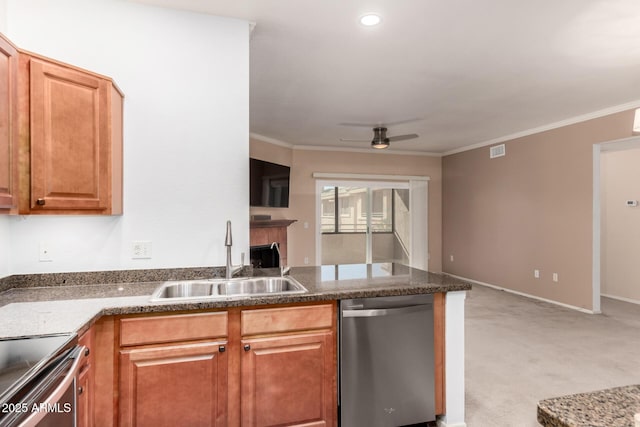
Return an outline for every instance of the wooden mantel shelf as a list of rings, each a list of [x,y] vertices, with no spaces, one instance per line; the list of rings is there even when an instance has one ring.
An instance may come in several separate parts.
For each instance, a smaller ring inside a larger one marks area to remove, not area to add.
[[[250,228],[257,228],[278,227],[287,227],[298,220],[282,219],[276,219],[274,220],[260,220],[250,221]]]

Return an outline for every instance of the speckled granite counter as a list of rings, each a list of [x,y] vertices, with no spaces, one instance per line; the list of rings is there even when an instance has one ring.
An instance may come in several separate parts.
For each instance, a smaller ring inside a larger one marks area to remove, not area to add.
[[[446,275],[430,273],[398,264],[375,264],[371,265],[347,265],[293,268],[289,273],[310,291],[303,294],[244,297],[197,301],[171,301],[156,303],[149,302],[151,293],[163,280],[183,280],[211,277],[211,269],[146,270],[142,272],[61,273],[46,275],[21,276],[15,279],[16,286],[12,287],[4,280],[5,291],[0,293],[0,338],[59,333],[82,332],[101,316],[140,313],[151,313],[231,307],[320,301],[367,297],[422,294],[470,290],[472,285]],[[134,276],[136,281],[122,281]],[[216,270],[214,276],[220,277],[220,271]]]
[[[538,403],[537,416],[538,422],[545,427],[634,427],[634,413],[640,413],[640,385],[631,385],[593,392],[577,394],[544,400]]]

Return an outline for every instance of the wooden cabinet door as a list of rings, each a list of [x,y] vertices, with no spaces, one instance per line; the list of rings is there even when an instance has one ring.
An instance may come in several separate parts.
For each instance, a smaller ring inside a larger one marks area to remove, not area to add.
[[[244,350],[241,361],[241,423],[242,427],[283,426],[333,426],[335,417],[336,368],[334,358],[335,335],[330,331],[319,331],[300,334],[260,338],[242,339],[242,345]]]
[[[133,348],[120,351],[120,377],[119,418],[121,427],[130,426],[170,427],[179,426],[227,426],[227,380],[228,372],[227,352],[220,348],[226,345],[226,341],[210,342],[176,344],[159,347]]]
[[[17,95],[18,53],[11,43],[0,34],[0,212],[17,207],[18,181],[18,136]]]
[[[35,211],[52,209],[91,210],[101,211],[108,209],[110,186],[109,179],[110,163],[109,90],[109,82],[96,76],[70,68],[32,58],[30,62],[30,103],[31,157],[31,196],[30,209]]]
[[[81,356],[83,359],[76,386],[77,390],[77,427],[94,427],[94,412],[93,408],[94,390],[94,372],[93,367],[95,358],[93,345],[94,339],[94,332],[91,328],[83,334],[79,339],[79,344],[86,347],[85,353]]]
[[[92,405],[93,393],[93,379],[90,370],[88,370],[79,374],[77,384],[77,404],[76,408],[77,424],[78,427],[93,427],[93,409]]]

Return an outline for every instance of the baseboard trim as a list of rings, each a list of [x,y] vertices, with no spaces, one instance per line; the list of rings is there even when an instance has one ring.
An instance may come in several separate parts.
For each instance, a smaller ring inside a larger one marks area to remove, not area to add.
[[[467,427],[467,424],[463,422],[463,423],[448,424],[444,421],[440,419],[439,418],[436,422],[437,427]]]
[[[609,294],[601,294],[602,297],[606,297],[612,299],[621,301],[638,305],[640,305],[640,300],[637,300],[629,298],[611,295]]]
[[[549,303],[584,313],[589,314],[600,314],[600,311],[589,310],[584,308],[564,303],[521,292],[512,289],[506,288],[491,284],[456,275],[450,273],[444,272],[444,274],[479,285],[489,287],[498,290],[504,291],[521,296]]]

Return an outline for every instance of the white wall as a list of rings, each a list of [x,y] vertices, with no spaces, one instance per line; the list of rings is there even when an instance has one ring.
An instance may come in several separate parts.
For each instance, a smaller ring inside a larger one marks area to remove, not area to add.
[[[124,115],[124,215],[120,217],[78,216],[24,216],[10,218],[11,248],[10,274],[48,272],[225,265],[224,231],[227,218],[233,221],[234,262],[240,262],[240,252],[248,252],[249,240],[248,172],[249,32],[248,22],[143,5],[117,0],[5,0],[7,4],[7,35],[17,46],[112,77],[125,94]],[[130,247],[133,240],[151,240],[153,247],[151,260],[132,260]],[[40,242],[48,243],[53,262],[39,262],[38,255]]]
[[[7,0],[0,0],[0,32],[5,34],[6,30],[6,4]]]
[[[10,231],[9,222],[8,218],[4,216],[0,216],[0,278],[5,277],[10,275],[10,260],[9,256],[10,252]]]

